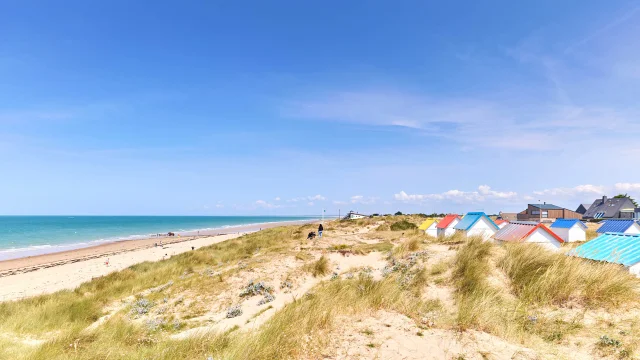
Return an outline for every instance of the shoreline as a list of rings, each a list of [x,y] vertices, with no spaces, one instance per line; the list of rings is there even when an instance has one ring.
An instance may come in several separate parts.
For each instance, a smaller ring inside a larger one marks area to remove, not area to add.
[[[166,236],[135,239],[116,240],[108,242],[101,242],[96,244],[54,252],[50,252],[4,260],[0,260],[0,278],[13,275],[66,264],[110,256],[133,251],[154,248],[156,243],[162,242],[163,246],[181,243],[198,239],[214,237],[224,235],[254,232],[263,229],[282,226],[311,223],[318,221],[316,218],[306,220],[298,220],[261,223],[233,226],[217,229],[185,231],[178,233],[173,237]]]
[[[86,248],[91,248],[107,244],[123,242],[124,241],[134,241],[156,239],[163,242],[168,239],[173,241],[176,237],[185,236],[196,236],[215,235],[240,231],[244,228],[264,227],[268,224],[274,224],[303,221],[312,221],[317,219],[309,216],[290,219],[271,221],[265,221],[233,225],[222,225],[218,227],[195,228],[188,230],[169,230],[177,236],[170,236],[166,233],[154,233],[115,236],[98,239],[88,240],[81,240],[77,239],[74,241],[58,243],[49,243],[39,244],[16,248],[0,248],[0,262],[32,257],[49,254],[71,251]]]
[[[171,242],[163,242],[163,246],[153,246],[159,240],[155,238],[140,240],[127,240],[115,243],[103,244],[94,247],[72,250],[61,253],[48,254],[0,262],[0,279],[0,302],[17,300],[30,297],[53,293],[62,290],[73,290],[83,283],[146,261],[154,262],[163,260],[179,254],[236,238],[246,234],[269,228],[300,224],[317,223],[317,218],[308,220],[289,221],[251,225],[234,228],[232,233],[226,229],[219,229],[216,234],[176,238]]]

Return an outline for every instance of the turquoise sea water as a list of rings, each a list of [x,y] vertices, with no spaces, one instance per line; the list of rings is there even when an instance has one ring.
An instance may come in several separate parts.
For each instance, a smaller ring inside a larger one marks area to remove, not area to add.
[[[160,233],[218,229],[242,225],[311,219],[309,217],[265,216],[0,216],[0,260],[83,247],[105,242],[128,239],[145,238]]]

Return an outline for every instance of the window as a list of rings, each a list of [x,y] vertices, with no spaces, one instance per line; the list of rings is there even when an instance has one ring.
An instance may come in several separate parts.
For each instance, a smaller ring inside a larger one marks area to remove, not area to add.
[[[545,218],[549,217],[548,216],[548,211],[543,211],[542,213],[542,217]]]
[[[540,211],[538,210],[532,210],[531,214],[534,215],[540,215]]]

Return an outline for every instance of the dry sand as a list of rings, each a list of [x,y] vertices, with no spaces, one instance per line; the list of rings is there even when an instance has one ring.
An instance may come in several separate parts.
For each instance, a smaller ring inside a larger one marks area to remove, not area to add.
[[[311,221],[294,221],[288,222],[260,224],[223,229],[218,231],[233,231],[233,234],[223,234],[214,236],[158,238],[114,242],[91,247],[0,262],[0,301],[6,301],[55,292],[60,290],[76,288],[81,284],[94,278],[106,275],[145,261],[158,261],[183,252],[190,251],[192,247],[199,248],[241,236],[245,233],[267,228],[294,224],[307,223]],[[162,240],[163,246],[154,246]]]

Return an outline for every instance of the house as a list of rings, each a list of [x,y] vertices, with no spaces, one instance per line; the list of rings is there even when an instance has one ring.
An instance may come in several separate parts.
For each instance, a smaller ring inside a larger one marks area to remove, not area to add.
[[[517,213],[510,213],[500,212],[498,218],[499,219],[505,220],[510,222],[513,221],[517,221]]]
[[[605,233],[588,242],[577,247],[567,254],[597,261],[602,261],[624,265],[633,275],[640,276],[640,235],[636,234]]]
[[[610,232],[614,233],[633,234],[640,234],[640,225],[635,220],[631,219],[627,220],[621,219],[608,219],[598,228],[597,233],[602,234]]]
[[[591,205],[592,204],[580,204],[576,210],[577,213],[584,215],[587,211]]]
[[[441,237],[453,235],[455,231],[454,227],[457,225],[460,220],[460,216],[456,214],[448,214],[442,219],[440,221],[436,226],[437,230],[437,237]]]
[[[352,220],[361,219],[367,217],[367,215],[360,214],[353,211],[351,211],[342,219],[347,220]]]
[[[638,220],[640,220],[640,208],[636,208],[634,214],[635,212],[634,218]]]
[[[556,219],[560,218],[567,219],[582,219],[582,214],[551,204],[542,203],[544,204],[528,204],[528,208],[517,214],[517,220],[520,221],[552,222]]]
[[[509,225],[509,221],[501,219],[498,219],[493,222],[501,229],[504,228],[508,223]]]
[[[586,241],[586,232],[587,226],[581,221],[577,219],[557,219],[551,226],[551,230],[566,242]]]
[[[425,232],[425,234],[430,236],[437,237],[437,230],[438,220],[434,218],[429,218],[423,222],[419,227],[418,229]]]
[[[498,232],[499,228],[484,212],[468,212],[454,228],[457,233],[462,233],[465,237],[480,236],[485,240],[489,239]]]
[[[557,250],[565,241],[542,223],[520,222],[514,222],[507,225],[495,234],[494,239],[500,242],[511,242],[534,243],[552,250]]]
[[[632,200],[628,197],[620,198],[608,198],[604,196],[600,199],[596,199],[590,206],[584,215],[584,219],[630,219],[634,217],[635,210],[635,206]]]

